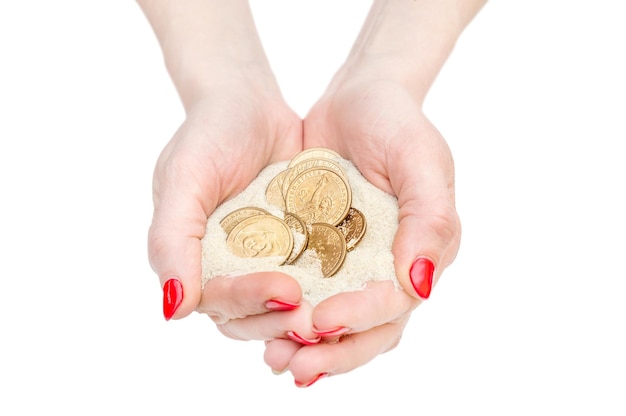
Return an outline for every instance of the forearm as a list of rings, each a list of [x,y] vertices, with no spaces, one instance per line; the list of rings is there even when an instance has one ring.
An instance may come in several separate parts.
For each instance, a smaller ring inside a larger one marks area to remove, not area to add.
[[[274,81],[256,29],[250,8],[247,0],[137,0],[153,29],[161,47],[167,69],[186,109],[209,91],[240,81],[240,77],[246,77],[248,73],[266,75],[270,81]]]
[[[411,90],[418,100],[422,101],[453,48],[459,36],[487,0],[375,0],[359,35],[345,64],[347,71],[358,70],[364,67],[373,72],[368,76],[379,76],[393,79],[404,84]]]

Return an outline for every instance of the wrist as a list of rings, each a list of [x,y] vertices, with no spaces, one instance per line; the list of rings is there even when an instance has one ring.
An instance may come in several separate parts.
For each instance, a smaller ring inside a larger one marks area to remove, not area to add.
[[[257,32],[250,7],[247,0],[187,0],[183,2],[176,0],[164,0],[157,2],[138,0],[148,18],[160,43],[166,67],[176,89],[186,109],[208,94],[240,85],[248,87],[252,86],[275,93],[278,88]]]
[[[458,38],[467,24],[486,0],[465,0],[461,2],[441,0],[421,0],[411,1],[389,0],[375,0],[359,35],[346,61],[332,82],[339,83],[353,77],[372,81],[383,80],[398,83],[408,90],[417,101],[421,103],[452,50]]]
[[[223,94],[245,96],[253,96],[271,98],[282,98],[278,84],[269,66],[262,62],[247,62],[222,56],[213,56],[196,63],[187,63],[176,68],[169,69],[170,75],[181,100],[186,111],[197,103],[203,101],[208,97],[214,97]]]

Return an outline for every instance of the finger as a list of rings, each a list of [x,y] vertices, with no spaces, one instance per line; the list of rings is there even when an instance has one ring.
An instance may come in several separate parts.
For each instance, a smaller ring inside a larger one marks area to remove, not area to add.
[[[351,371],[367,363],[377,356],[394,348],[398,345],[405,325],[408,320],[408,316],[400,322],[386,324],[361,333],[351,334],[343,337],[335,344],[322,343],[317,345],[302,347],[295,353],[289,363],[288,367],[292,374],[298,387],[307,387],[322,377],[341,374]]]
[[[312,306],[307,302],[303,302],[298,308],[291,311],[273,312],[247,316],[248,317],[237,319],[231,319],[223,324],[217,325],[220,332],[230,338],[238,340],[268,340],[278,338],[288,338],[303,344],[311,345],[319,342],[319,338],[312,330],[311,318]]]
[[[272,370],[276,374],[281,374],[287,370],[290,361],[297,351],[302,348],[302,344],[294,341],[283,339],[274,339],[266,342],[266,348],[264,354],[264,361]]]
[[[206,223],[206,216],[191,207],[185,212],[186,203],[176,208],[169,206],[155,209],[152,224],[149,231],[148,245],[150,264],[158,276],[163,290],[163,312],[166,319],[178,319],[188,315],[195,309],[199,302],[201,291],[201,239],[204,234]]]
[[[389,322],[396,322],[417,306],[417,301],[412,297],[407,295],[403,290],[396,288],[394,283],[390,281],[384,282],[369,282],[364,289],[359,291],[339,293],[326,299],[318,304],[313,311],[313,325],[317,334],[323,337],[324,341],[332,341],[347,333],[362,332]]]
[[[423,300],[429,297],[432,289],[444,269],[453,261],[459,248],[461,228],[454,201],[454,171],[452,157],[443,139],[433,127],[430,130],[415,132],[422,139],[405,142],[396,147],[392,157],[395,161],[389,172],[391,186],[398,197],[399,211],[399,224],[392,248],[396,274],[401,284],[409,294]]]
[[[230,320],[245,318],[249,316],[262,314],[272,311],[286,311],[299,307],[302,299],[302,290],[297,281],[290,276],[280,272],[260,272],[232,277],[217,277],[207,281],[202,291],[202,295],[198,306],[197,311],[209,315],[217,325],[224,324]]]

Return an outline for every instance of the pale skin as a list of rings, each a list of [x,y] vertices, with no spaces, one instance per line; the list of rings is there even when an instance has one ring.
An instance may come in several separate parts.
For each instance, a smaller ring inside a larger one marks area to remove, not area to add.
[[[290,371],[298,386],[308,386],[323,376],[349,372],[397,346],[412,311],[424,300],[412,279],[412,266],[417,259],[425,259],[435,267],[431,277],[434,286],[459,249],[461,230],[454,199],[454,163],[444,138],[423,114],[422,105],[428,91],[459,36],[487,0],[375,0],[350,53],[324,93],[302,121],[285,103],[262,47],[247,1],[239,0],[138,0],[160,43],[166,65],[186,111],[186,119],[161,154],[154,172],[154,215],[148,238],[150,263],[164,286],[171,278],[181,282],[183,295],[171,318],[180,319],[195,311],[209,315],[223,334],[234,339],[266,341],[265,361],[275,372]],[[331,148],[355,163],[364,176],[377,187],[399,198],[399,227],[393,245],[395,272],[404,290],[396,291],[391,282],[370,283],[364,291],[337,294],[314,307],[303,300],[299,284],[288,275],[272,272],[253,273],[233,279],[213,278],[201,289],[201,244],[207,219],[219,204],[239,193],[266,165],[291,158],[302,149],[320,146]],[[279,310],[268,300],[290,305],[289,310]]]

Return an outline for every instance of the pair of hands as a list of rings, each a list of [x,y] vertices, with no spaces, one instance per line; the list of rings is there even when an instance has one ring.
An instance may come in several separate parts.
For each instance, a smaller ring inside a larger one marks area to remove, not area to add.
[[[452,157],[445,141],[421,111],[421,103],[400,83],[373,77],[340,71],[327,90],[302,121],[286,104],[274,82],[267,82],[258,74],[242,74],[234,69],[233,82],[200,97],[187,107],[187,118],[160,155],[154,174],[154,215],[149,234],[149,257],[164,289],[164,307],[166,318],[180,319],[195,311],[207,314],[225,336],[241,340],[264,340],[266,344],[265,361],[275,372],[290,370],[298,386],[308,386],[323,376],[345,373],[362,365],[397,345],[411,313],[430,293],[430,288],[456,256],[460,239],[460,226],[454,203],[454,171]],[[331,148],[353,162],[370,183],[399,198],[399,226],[392,249],[395,261],[395,272],[404,290],[396,290],[392,282],[371,282],[364,291],[337,294],[314,307],[302,300],[300,285],[290,276],[275,272],[259,272],[233,278],[213,278],[201,289],[201,239],[204,235],[207,219],[219,204],[245,189],[263,168],[272,163],[289,159],[305,148],[321,146]]]

